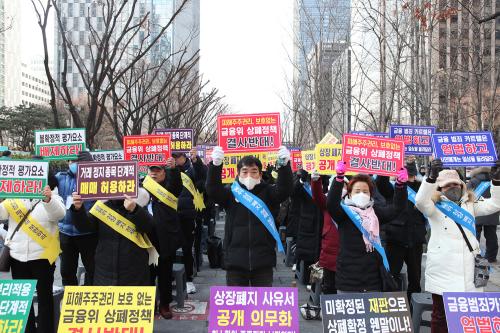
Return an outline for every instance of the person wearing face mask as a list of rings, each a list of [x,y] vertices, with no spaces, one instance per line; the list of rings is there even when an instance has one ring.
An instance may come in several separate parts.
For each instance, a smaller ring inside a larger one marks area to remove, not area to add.
[[[383,225],[382,227],[387,254],[391,272],[394,277],[401,286],[401,282],[400,274],[405,262],[407,266],[408,286],[408,299],[411,299],[411,294],[421,292],[421,265],[423,249],[423,245],[426,241],[426,219],[409,199],[408,207],[404,210],[388,223]],[[375,182],[379,191],[389,203],[394,195],[394,187],[389,181],[389,177],[383,176],[378,176]],[[410,190],[416,193],[419,189],[421,184],[417,179],[417,168],[414,160],[410,160],[405,164],[408,171],[408,180],[407,185]]]
[[[456,217],[451,217],[440,208],[445,204],[454,207],[459,206],[458,210],[473,217],[492,215],[500,210],[500,161],[497,161],[491,171],[491,198],[477,202],[472,192],[468,192],[457,171],[453,170],[443,170],[443,164],[440,159],[431,161],[429,176],[422,184],[416,196],[416,207],[427,216],[431,229],[431,235],[428,243],[425,276],[425,289],[432,294],[433,304],[431,323],[431,332],[435,333],[448,332],[442,296],[443,292],[481,292],[484,288],[476,288],[474,279],[475,256],[481,252],[473,227],[462,226]]]
[[[79,263],[80,256],[85,270],[85,285],[92,285],[92,281],[94,269],[94,257],[97,244],[97,235],[93,232],[80,232],[74,225],[72,221],[72,214],[68,213],[59,223],[59,234],[62,252],[61,257],[61,272],[62,282],[64,286],[73,285],[78,285],[78,281],[76,275]],[[81,151],[78,155],[76,161],[69,161],[69,167],[67,171],[57,173],[56,176],[58,184],[59,194],[62,197],[67,210],[69,210],[72,204],[72,194],[76,189],[76,182],[77,166],[79,162],[92,162],[93,160],[89,151]],[[95,202],[90,201],[84,202],[84,208],[88,211]]]
[[[212,154],[212,161],[209,165],[206,187],[207,194],[226,211],[224,246],[224,261],[226,272],[226,283],[230,286],[272,286],[273,280],[273,269],[276,265],[276,257],[275,246],[281,246],[276,227],[263,222],[258,216],[259,213],[250,209],[246,198],[252,198],[253,202],[261,202],[271,212],[279,211],[279,205],[290,196],[293,186],[292,173],[290,165],[290,153],[283,145],[278,152],[278,175],[276,184],[271,185],[262,181],[262,164],[260,160],[251,156],[246,156],[237,163],[237,177],[233,185],[227,186],[222,185],[222,163],[224,159],[224,152],[221,147],[215,147]]]
[[[373,199],[375,191],[375,186],[372,180],[368,175],[360,174],[353,176],[347,186],[347,194],[342,198],[342,193],[344,186],[344,175],[346,171],[345,163],[341,161],[336,166],[337,175],[329,191],[327,203],[328,211],[338,226],[340,247],[337,261],[335,282],[338,293],[370,292],[383,290],[383,277],[380,269],[385,269],[382,265],[382,256],[375,250],[374,241],[380,246],[379,226],[392,220],[406,207],[407,195],[406,188],[407,174],[405,169],[399,170],[396,182],[396,188],[394,192],[393,204],[385,205],[377,204]],[[366,238],[357,227],[341,204],[348,207],[354,214],[358,214],[361,219],[361,225],[371,239]]]

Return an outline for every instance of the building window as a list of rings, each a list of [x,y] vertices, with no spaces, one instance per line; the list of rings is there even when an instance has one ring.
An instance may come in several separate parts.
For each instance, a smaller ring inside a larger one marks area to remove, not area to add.
[[[80,3],[79,11],[79,15],[80,17],[84,17],[85,15],[85,3]]]
[[[73,3],[68,3],[68,15],[66,16],[70,17],[73,17]]]

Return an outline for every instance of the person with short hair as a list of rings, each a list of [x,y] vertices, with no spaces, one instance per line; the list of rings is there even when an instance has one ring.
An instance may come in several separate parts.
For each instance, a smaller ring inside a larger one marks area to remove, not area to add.
[[[206,189],[209,196],[226,211],[224,246],[224,261],[226,272],[226,282],[228,286],[240,286],[271,287],[273,282],[273,269],[276,265],[276,254],[275,249],[277,241],[259,218],[234,196],[242,191],[244,196],[257,197],[266,205],[270,212],[279,212],[279,205],[289,197],[293,188],[292,171],[290,165],[290,153],[283,145],[278,152],[279,163],[277,184],[271,185],[262,181],[262,164],[260,160],[252,156],[245,156],[237,163],[237,176],[232,186],[223,186],[222,181],[222,164],[224,157],[224,153],[221,147],[214,148],[212,155],[212,161],[209,165]],[[239,192],[232,191],[243,190]]]

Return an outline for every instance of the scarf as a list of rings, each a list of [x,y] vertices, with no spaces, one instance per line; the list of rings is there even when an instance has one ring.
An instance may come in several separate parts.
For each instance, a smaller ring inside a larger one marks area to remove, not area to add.
[[[366,248],[366,252],[373,252],[374,248],[370,241],[376,242],[380,243],[380,234],[379,221],[377,217],[373,208],[374,203],[373,199],[365,208],[360,208],[355,205],[349,197],[345,197],[344,202],[347,205],[355,212],[360,216],[363,222],[362,225],[364,229],[368,232],[370,236],[370,240],[363,236],[362,235]]]

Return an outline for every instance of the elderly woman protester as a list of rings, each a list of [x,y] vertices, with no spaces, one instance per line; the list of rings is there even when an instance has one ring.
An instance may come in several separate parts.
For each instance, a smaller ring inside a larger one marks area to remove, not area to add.
[[[432,293],[433,303],[433,308],[431,320],[431,333],[448,332],[442,295],[446,292],[478,292],[483,291],[479,282],[475,280],[475,258],[480,252],[479,245],[475,233],[475,217],[489,215],[500,211],[500,161],[496,162],[491,172],[491,198],[481,201],[477,201],[472,192],[468,192],[457,171],[453,170],[444,170],[441,160],[437,159],[431,162],[429,177],[422,184],[416,196],[416,207],[428,218],[431,228],[431,236],[428,244],[425,277],[425,290]],[[456,218],[457,214],[463,218]]]

